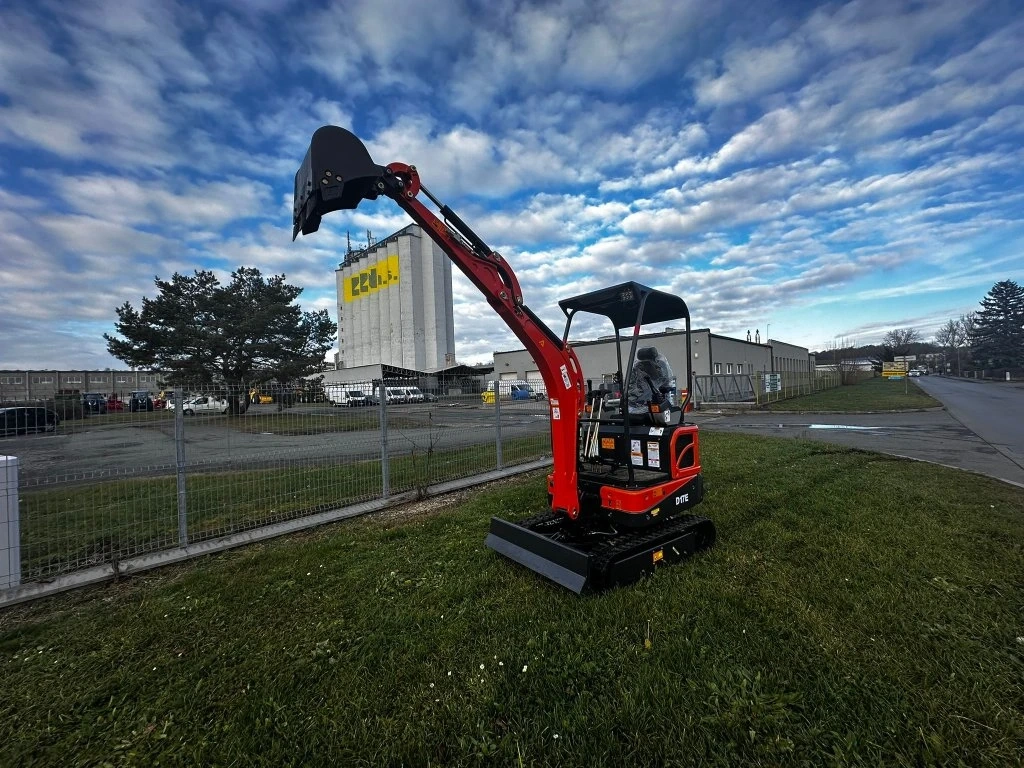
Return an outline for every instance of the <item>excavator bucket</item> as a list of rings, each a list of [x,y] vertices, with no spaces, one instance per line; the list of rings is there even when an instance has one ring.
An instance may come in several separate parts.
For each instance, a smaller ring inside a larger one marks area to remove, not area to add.
[[[323,126],[314,133],[302,164],[295,176],[293,216],[293,241],[300,232],[304,235],[317,231],[323,215],[341,209],[355,209],[363,199],[376,199],[378,192],[377,183],[384,173],[384,168],[374,163],[362,142],[351,132],[337,126]]]

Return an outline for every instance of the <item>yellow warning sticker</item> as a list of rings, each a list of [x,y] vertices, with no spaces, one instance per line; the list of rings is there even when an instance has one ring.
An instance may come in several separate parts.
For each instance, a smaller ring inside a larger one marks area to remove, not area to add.
[[[615,439],[613,438],[605,437],[601,439],[601,449],[614,449],[615,445]]]
[[[663,560],[664,555],[662,550],[658,550],[653,553],[653,564]]]

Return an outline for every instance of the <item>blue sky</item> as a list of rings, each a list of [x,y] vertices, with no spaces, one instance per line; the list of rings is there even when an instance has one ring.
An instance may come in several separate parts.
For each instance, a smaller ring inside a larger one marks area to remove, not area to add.
[[[1024,8],[1019,2],[711,2],[684,0],[474,2],[233,0],[216,3],[116,0],[61,2],[5,2],[0,35],[0,368],[117,367],[100,335],[113,329],[116,305],[154,294],[153,278],[210,267],[225,276],[238,265],[254,266],[304,287],[303,306],[335,312],[334,270],[344,253],[346,236],[386,235],[408,222],[387,200],[331,216],[317,235],[291,243],[291,181],[314,129],[328,123],[350,128],[362,138],[376,161],[417,164],[425,184],[514,265],[530,308],[558,328],[557,299],[632,278],[677,293],[689,302],[696,326],[742,337],[750,329],[817,350],[841,340],[871,344],[892,328],[914,327],[928,340],[943,321],[974,309],[995,281],[1024,279]],[[456,350],[461,363],[488,360],[493,351],[518,345],[471,285],[456,274]]]

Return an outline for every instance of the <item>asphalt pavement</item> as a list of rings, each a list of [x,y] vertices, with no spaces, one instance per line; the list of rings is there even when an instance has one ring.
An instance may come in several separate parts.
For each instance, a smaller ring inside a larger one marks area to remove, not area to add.
[[[704,429],[782,437],[811,439],[930,462],[978,473],[1024,487],[1024,385],[950,379],[946,377],[928,376],[914,380],[931,396],[943,403],[944,407],[918,411],[873,413],[775,413],[759,411],[719,410],[710,405],[692,415],[692,420]]]

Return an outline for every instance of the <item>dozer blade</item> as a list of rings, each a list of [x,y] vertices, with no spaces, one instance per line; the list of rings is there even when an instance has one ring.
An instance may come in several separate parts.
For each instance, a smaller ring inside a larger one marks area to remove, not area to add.
[[[589,558],[587,554],[527,528],[498,518],[492,518],[489,533],[485,541],[488,547],[550,580],[579,594],[588,586],[589,568]]]
[[[355,209],[363,199],[376,199],[378,192],[377,184],[385,169],[374,163],[362,142],[351,132],[336,126],[323,126],[314,133],[302,164],[295,175],[293,215],[293,241],[301,230],[301,234],[310,234],[318,229],[323,215],[341,209]]]
[[[715,528],[709,519],[691,515],[678,515],[650,528],[627,531],[610,536],[605,535],[597,545],[555,540],[552,535],[558,528],[545,527],[543,532],[493,517],[485,545],[542,576],[578,594],[629,585],[652,573],[659,567],[685,559],[712,546],[715,540]]]

